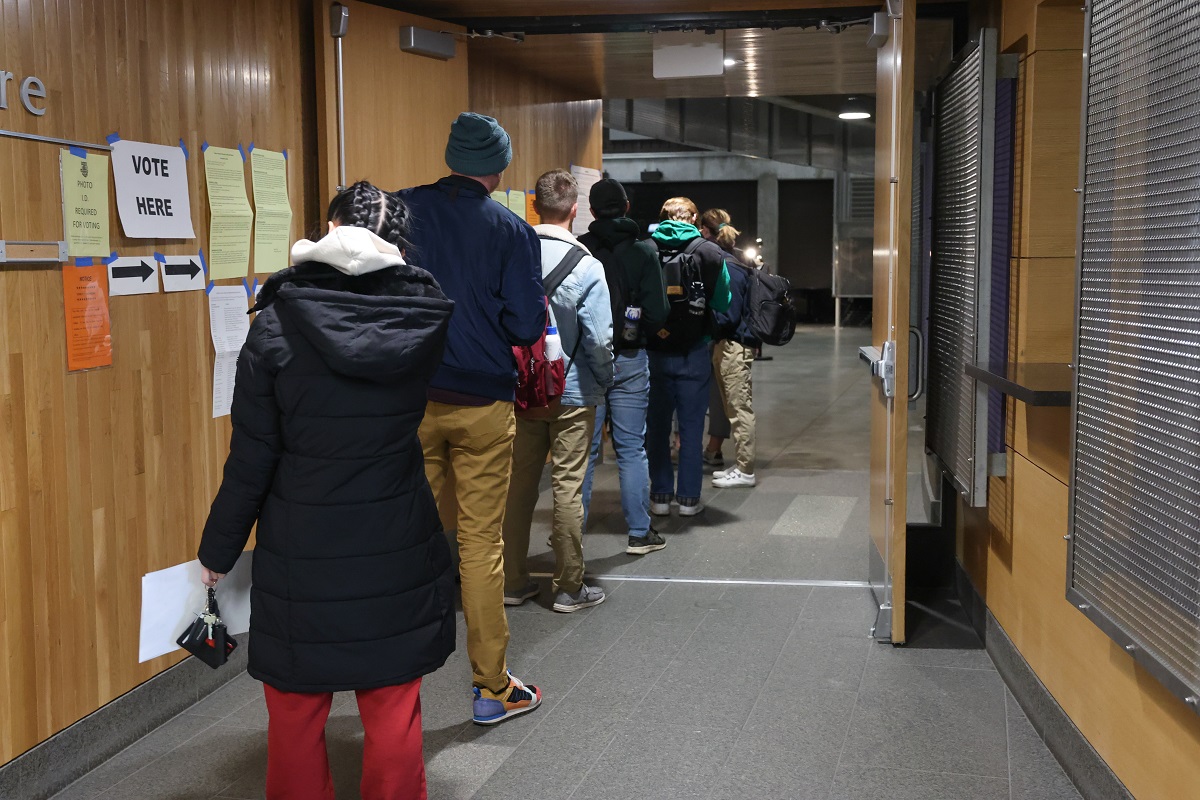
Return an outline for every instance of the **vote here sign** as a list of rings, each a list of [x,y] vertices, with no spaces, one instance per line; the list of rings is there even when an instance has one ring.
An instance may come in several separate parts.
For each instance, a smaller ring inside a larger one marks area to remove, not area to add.
[[[126,235],[131,238],[172,239],[194,239],[195,235],[192,221],[185,153],[181,147],[119,140],[113,143],[112,159],[119,215]]]

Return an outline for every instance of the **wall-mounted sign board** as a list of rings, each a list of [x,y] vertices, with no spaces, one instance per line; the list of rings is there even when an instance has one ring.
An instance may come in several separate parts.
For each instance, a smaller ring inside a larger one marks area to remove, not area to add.
[[[191,211],[186,158],[182,147],[118,140],[113,143],[112,159],[118,210],[125,235],[132,238],[169,239],[195,239]]]
[[[60,150],[60,161],[65,235],[69,257],[107,257],[110,253],[110,240],[108,194],[109,157],[103,155],[89,154],[81,148],[73,147],[69,150]]]

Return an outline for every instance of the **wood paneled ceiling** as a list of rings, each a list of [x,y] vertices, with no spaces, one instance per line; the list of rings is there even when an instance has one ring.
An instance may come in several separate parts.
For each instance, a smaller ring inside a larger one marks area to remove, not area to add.
[[[724,32],[726,56],[738,61],[720,77],[655,80],[652,75],[653,33],[617,33],[528,36],[522,44],[502,39],[472,40],[470,47],[472,56],[499,60],[515,68],[536,72],[580,92],[584,97],[633,98],[741,97],[745,96],[874,94],[876,83],[876,50],[866,45],[867,27],[853,27],[839,34],[800,28],[731,30]],[[931,19],[919,21],[918,30],[916,88],[928,88],[951,59],[953,27],[949,20]]]
[[[697,13],[740,11],[825,8],[882,7],[880,0],[576,0],[567,3],[562,0],[376,0],[377,2],[438,19],[544,16]]]

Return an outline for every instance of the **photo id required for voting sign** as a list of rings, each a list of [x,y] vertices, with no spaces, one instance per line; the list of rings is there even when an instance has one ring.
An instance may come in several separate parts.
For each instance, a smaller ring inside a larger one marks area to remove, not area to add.
[[[113,143],[112,160],[119,214],[126,236],[132,238],[195,239],[191,211],[186,157],[182,147],[118,140]]]

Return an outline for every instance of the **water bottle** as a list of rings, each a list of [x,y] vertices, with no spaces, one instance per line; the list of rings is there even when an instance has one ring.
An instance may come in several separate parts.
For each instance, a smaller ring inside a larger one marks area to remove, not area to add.
[[[556,328],[553,324],[546,327],[545,348],[545,354],[547,361],[553,361],[562,359],[563,355],[561,340]]]
[[[637,341],[639,330],[639,324],[642,313],[642,308],[630,305],[626,307],[625,311],[623,327],[621,335],[622,340],[628,343],[633,343]]]

